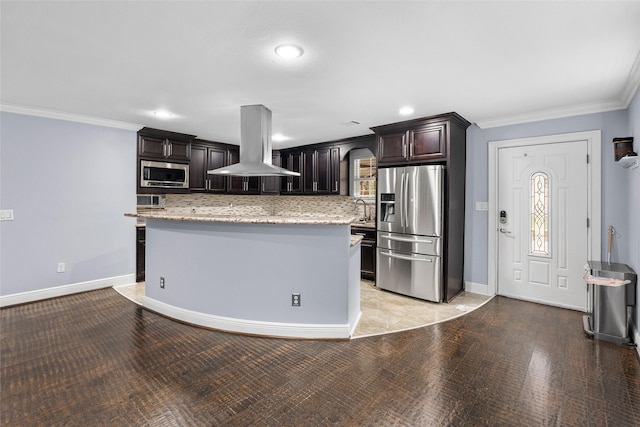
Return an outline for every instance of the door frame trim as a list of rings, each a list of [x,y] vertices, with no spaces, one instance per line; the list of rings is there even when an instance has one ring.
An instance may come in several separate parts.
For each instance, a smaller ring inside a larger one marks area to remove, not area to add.
[[[588,230],[588,252],[589,260],[599,261],[601,257],[601,161],[602,154],[601,147],[601,130],[589,131],[497,141],[489,141],[488,146],[488,221],[487,225],[488,239],[488,282],[487,295],[496,295],[498,291],[497,275],[498,269],[498,248],[496,231],[499,227],[497,211],[498,205],[498,183],[499,149],[504,148],[549,144],[579,141],[587,141],[587,153],[589,157],[589,162],[587,166],[588,182],[587,199],[587,213],[590,223]]]

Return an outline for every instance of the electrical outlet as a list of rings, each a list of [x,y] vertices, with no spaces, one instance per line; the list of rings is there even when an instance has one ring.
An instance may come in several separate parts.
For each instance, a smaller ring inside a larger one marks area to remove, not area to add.
[[[63,262],[59,262],[57,265],[57,271],[58,273],[62,273],[65,272],[65,263]]]
[[[292,306],[301,306],[301,298],[300,293],[292,293],[292,299],[291,297]]]
[[[165,279],[164,277],[160,277],[160,288],[164,289],[165,287]]]

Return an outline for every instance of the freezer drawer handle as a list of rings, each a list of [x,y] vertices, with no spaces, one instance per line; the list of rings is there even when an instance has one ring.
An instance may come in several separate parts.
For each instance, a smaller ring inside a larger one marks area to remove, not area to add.
[[[387,252],[380,252],[381,255],[383,255],[387,256],[391,258],[395,258],[404,260],[415,261],[421,261],[433,263],[433,260],[429,258],[421,258],[409,256],[404,256]]]
[[[409,238],[405,238],[397,237],[390,235],[383,235],[380,237],[386,238],[390,240],[397,241],[405,242],[418,243],[423,243],[432,244],[435,242],[432,240],[417,240]]]

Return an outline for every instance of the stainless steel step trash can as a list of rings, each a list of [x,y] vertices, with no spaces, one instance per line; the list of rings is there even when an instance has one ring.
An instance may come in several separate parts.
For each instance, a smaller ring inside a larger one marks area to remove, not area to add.
[[[588,261],[588,270],[585,276],[590,296],[590,309],[589,314],[583,316],[583,326],[586,333],[594,338],[622,344],[631,342],[630,327],[631,309],[635,304],[637,277],[636,273],[626,264],[601,262],[597,261]]]

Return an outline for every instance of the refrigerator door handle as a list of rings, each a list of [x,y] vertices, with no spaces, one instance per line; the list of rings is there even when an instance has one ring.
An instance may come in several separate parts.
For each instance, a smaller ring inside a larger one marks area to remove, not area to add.
[[[393,258],[412,261],[419,261],[432,263],[434,259],[421,257],[416,255],[412,256],[408,255],[402,255],[389,252],[386,252],[380,251],[380,254],[388,257]]]
[[[403,196],[404,204],[404,221],[405,231],[409,226],[409,222],[408,218],[409,218],[408,212],[409,208],[409,202],[408,197],[409,193],[408,189],[409,185],[409,180],[410,176],[408,172],[406,175],[406,181],[404,187],[404,192]]]
[[[403,229],[403,232],[405,226],[404,221],[404,217],[406,208],[406,204],[404,201],[404,190],[405,192],[404,185],[404,180],[405,174],[403,169],[402,171],[400,181],[400,194],[401,202],[398,207],[403,210],[400,212],[398,212],[400,219],[400,225]]]
[[[411,238],[405,238],[393,236],[390,234],[386,234],[388,235],[381,235],[381,237],[391,240],[396,241],[406,242],[417,243],[423,243],[432,244],[435,242],[432,240],[423,240]]]

